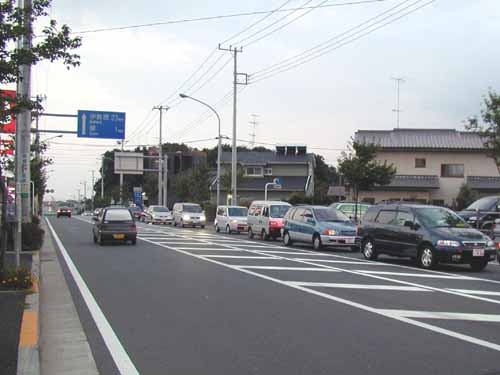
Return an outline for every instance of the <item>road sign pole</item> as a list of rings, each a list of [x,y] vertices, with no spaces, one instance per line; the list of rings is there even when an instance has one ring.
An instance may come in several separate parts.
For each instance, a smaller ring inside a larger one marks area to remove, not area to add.
[[[120,173],[120,191],[119,189],[120,193],[120,204],[123,204],[123,182],[124,174],[122,173]]]

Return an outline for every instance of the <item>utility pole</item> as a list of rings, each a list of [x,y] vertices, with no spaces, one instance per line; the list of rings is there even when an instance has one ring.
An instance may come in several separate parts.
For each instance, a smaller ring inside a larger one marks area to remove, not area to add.
[[[231,52],[233,55],[234,60],[233,75],[233,124],[232,147],[232,157],[231,180],[231,204],[236,206],[238,201],[237,196],[237,146],[236,142],[237,132],[237,85],[246,85],[248,82],[248,75],[244,73],[238,73],[237,68],[237,54],[242,52],[242,47],[235,47],[229,46],[229,48],[222,48],[220,43],[218,47],[220,51],[221,50]],[[240,75],[245,77],[245,82],[238,82],[238,76]]]
[[[120,194],[120,204],[123,204],[123,183],[124,177],[123,173],[119,173],[120,183],[119,187],[120,186],[119,190]],[[124,149],[124,141],[123,139],[120,141],[121,145],[121,150],[123,153]]]
[[[163,205],[167,207],[168,207],[168,199],[167,195],[168,193],[167,189],[168,177],[168,154],[165,154],[163,164],[163,175],[164,179],[163,188],[162,195],[163,193]]]
[[[402,77],[392,77],[391,79],[395,81],[396,82],[397,90],[397,105],[396,109],[392,109],[394,110],[392,111],[397,113],[397,124],[396,128],[399,129],[400,123],[400,111],[401,113],[400,106],[400,86],[401,82],[405,82],[405,79]]]
[[[163,111],[167,112],[171,107],[161,105],[153,107],[153,110],[159,110],[160,115],[159,126],[159,134],[158,167],[158,205],[163,205],[163,195],[164,197],[163,188],[163,167],[162,138],[162,115]]]
[[[95,183],[94,174],[94,170],[91,171],[92,175],[92,181],[91,198],[91,209],[92,213],[94,210],[94,196],[95,196],[94,192],[95,188],[94,187]]]
[[[20,255],[22,247],[22,222],[30,222],[30,183],[31,179],[30,172],[30,146],[31,136],[30,132],[31,122],[31,111],[27,108],[22,108],[17,115],[16,137],[15,144],[15,160],[16,166],[15,170],[16,184],[16,212],[17,220],[16,243],[16,267],[20,268]],[[31,49],[31,34],[32,30],[31,17],[32,0],[18,0],[18,7],[23,10],[23,25],[26,31],[25,35],[18,39],[17,48],[19,51]],[[17,94],[19,100],[26,101],[31,99],[31,64],[26,64],[19,67],[19,75],[17,83]]]
[[[251,142],[251,146],[253,147],[255,146],[256,128],[259,123],[257,120],[258,115],[256,114],[252,114],[252,121],[248,122],[253,126],[253,132],[248,135],[250,135],[252,140]]]

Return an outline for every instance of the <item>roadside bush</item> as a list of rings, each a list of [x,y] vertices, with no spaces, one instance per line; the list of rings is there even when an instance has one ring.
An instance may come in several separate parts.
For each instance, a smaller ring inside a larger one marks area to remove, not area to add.
[[[40,225],[40,220],[38,216],[34,216],[31,223],[22,223],[23,240],[22,249],[24,251],[33,251],[40,250],[41,246],[42,246],[45,232]]]
[[[4,276],[0,283],[1,288],[18,289],[28,289],[32,287],[32,278],[31,271],[25,267],[20,267],[18,270],[14,267],[7,267],[4,272]]]

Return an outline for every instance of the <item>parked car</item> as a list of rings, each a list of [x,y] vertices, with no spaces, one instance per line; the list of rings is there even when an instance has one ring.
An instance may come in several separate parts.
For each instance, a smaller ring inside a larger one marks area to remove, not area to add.
[[[70,208],[66,207],[59,207],[56,212],[57,219],[58,218],[62,216],[65,216],[71,218],[72,214],[72,210]]]
[[[117,208],[108,207],[100,210],[99,215],[92,218],[94,223],[93,228],[93,242],[102,245],[106,242],[126,242],[130,241],[134,245],[136,244],[137,232],[135,221],[129,209],[117,207]]]
[[[495,219],[500,218],[500,196],[487,196],[477,200],[463,210],[458,213],[469,225],[487,233],[492,229]]]
[[[337,202],[330,205],[330,207],[337,209],[344,213],[349,219],[354,221],[356,216],[358,221],[360,221],[368,209],[371,205],[366,203],[362,203],[358,202],[357,205],[357,212],[355,212],[356,202],[344,201],[340,201],[342,202]]]
[[[254,238],[254,235],[260,235],[261,239],[268,240],[269,238],[276,239],[281,237],[281,229],[283,226],[283,219],[287,212],[292,207],[288,202],[274,201],[254,201],[251,205],[248,211],[247,222],[248,220],[248,232],[249,238]]]
[[[500,265],[500,219],[496,219],[492,228],[491,237],[495,243],[495,245],[497,252],[497,260]]]
[[[325,246],[332,246],[350,249],[352,251],[359,251],[359,240],[357,236],[357,226],[344,214],[339,210],[330,207],[318,206],[306,206],[292,207],[284,217],[283,234],[283,241],[285,246],[290,246],[295,242],[302,242],[312,244],[313,248],[318,250]]]
[[[150,205],[144,213],[144,222],[154,224],[172,224],[173,217],[172,213],[167,207],[158,205]]]
[[[222,229],[229,234],[233,232],[233,231],[239,233],[243,231],[248,231],[248,225],[247,220],[248,208],[241,206],[218,206],[216,212],[216,216],[214,222],[216,232],[218,232]]]
[[[143,210],[141,207],[137,206],[131,206],[129,209],[131,212],[133,216],[136,221],[140,221],[142,216],[143,216]]]
[[[379,205],[370,207],[366,213],[359,231],[362,241],[361,249],[365,258],[371,260],[376,260],[379,254],[386,254],[401,257],[409,257],[415,259],[420,267],[427,269],[433,268],[437,263],[469,263],[473,271],[480,271],[484,269],[490,260],[494,260],[496,251],[494,242],[488,237],[479,231],[471,227],[459,216],[449,209],[441,207],[428,205],[408,204]]]
[[[187,225],[190,225],[195,228],[198,224],[202,228],[204,228],[206,223],[206,217],[205,213],[200,205],[195,203],[175,203],[173,209],[173,226],[181,225],[179,226],[184,227]]]

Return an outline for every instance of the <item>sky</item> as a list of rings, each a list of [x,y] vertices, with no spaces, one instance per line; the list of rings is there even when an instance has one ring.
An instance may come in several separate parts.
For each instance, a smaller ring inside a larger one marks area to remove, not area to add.
[[[222,134],[232,137],[232,87],[233,61],[230,52],[216,50],[219,44],[244,47],[238,55],[238,72],[249,74],[249,85],[240,85],[237,100],[237,138],[243,140],[239,144],[248,146],[254,132],[256,145],[291,144],[306,144],[309,151],[321,154],[329,164],[335,164],[357,129],[393,129],[396,125],[396,77],[404,78],[400,88],[400,126],[404,128],[463,128],[465,118],[480,114],[483,97],[490,88],[500,90],[500,0],[437,0],[406,16],[357,39],[353,39],[372,29],[428,2],[423,0],[388,0],[362,3],[355,0],[256,0],[252,2],[184,0],[138,2],[125,0],[85,1],[53,0],[49,15],[60,23],[68,24],[74,32],[194,18],[309,6],[356,3],[347,5],[191,22],[79,34],[82,38],[81,67],[68,70],[59,63],[43,63],[34,67],[32,94],[46,95],[45,108],[48,113],[76,114],[79,109],[126,112],[126,150],[141,145],[157,144],[159,136],[159,115],[152,107],[162,104],[170,107],[163,119],[163,142],[184,142],[198,148],[216,146],[217,119],[206,116],[206,108],[194,101],[178,99],[178,93],[184,92],[215,107],[221,117]],[[55,160],[49,169],[49,189],[55,189],[48,199],[73,199],[84,192],[84,184],[89,197],[92,175],[98,179],[101,153],[116,146],[116,140],[94,140],[68,135],[59,138],[47,133],[40,138],[48,139],[49,149],[47,155]],[[40,129],[76,130],[76,120],[44,117],[40,121]],[[298,66],[296,56],[318,45],[332,47],[321,50],[322,54]],[[285,60],[291,70],[267,75],[259,72]],[[368,29],[369,19],[380,20],[398,10],[402,11]],[[254,118],[257,122],[255,128],[250,123]]]

